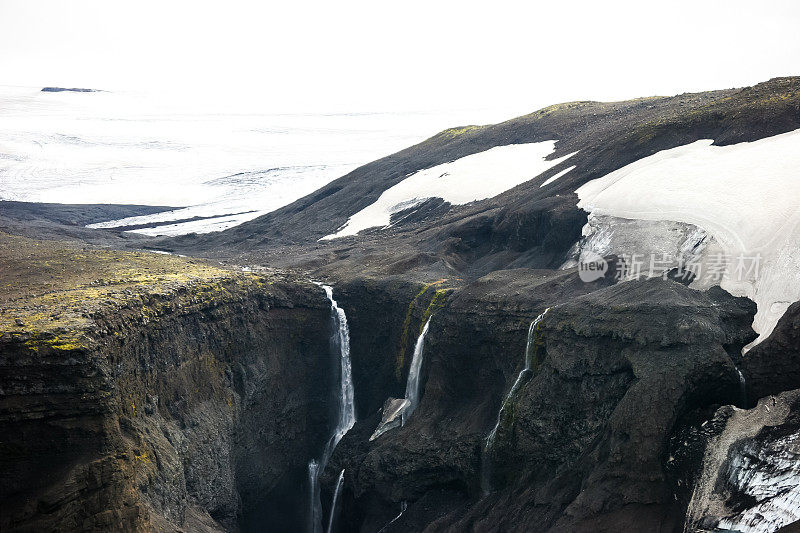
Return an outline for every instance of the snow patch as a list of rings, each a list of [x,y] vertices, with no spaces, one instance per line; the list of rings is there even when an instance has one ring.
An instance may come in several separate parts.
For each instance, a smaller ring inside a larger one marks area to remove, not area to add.
[[[725,146],[712,146],[712,140],[704,140],[656,153],[583,185],[576,191],[580,199],[578,206],[594,214],[641,220],[666,220],[695,225],[708,232],[732,261],[741,256],[760,256],[758,272],[749,272],[743,277],[727,275],[721,281],[722,288],[735,295],[750,297],[759,307],[752,327],[759,335],[757,342],[768,336],[791,302],[800,300],[800,156],[800,129],[795,131],[747,143]]]
[[[355,235],[368,228],[390,226],[392,214],[420,204],[431,198],[440,198],[454,205],[464,204],[493,197],[533,178],[573,156],[575,153],[552,160],[544,160],[553,153],[556,141],[551,140],[535,143],[516,144],[496,147],[446,163],[415,172],[382,193],[378,200],[352,216],[337,232],[319,239],[326,240]],[[572,167],[549,179],[553,180],[569,171]]]
[[[553,182],[567,173],[576,168],[576,166],[571,166],[557,173],[543,182],[540,186],[541,188]]]

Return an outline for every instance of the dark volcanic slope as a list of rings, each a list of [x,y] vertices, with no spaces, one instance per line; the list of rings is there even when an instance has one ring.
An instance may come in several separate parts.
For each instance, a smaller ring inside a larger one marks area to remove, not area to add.
[[[307,461],[319,457],[338,416],[340,352],[331,348],[330,304],[308,278],[327,280],[348,320],[356,423],[341,440],[320,475],[323,521],[334,515],[339,532],[682,531],[700,473],[707,471],[706,442],[714,443],[721,423],[714,413],[747,412],[723,406],[777,405],[761,396],[798,387],[798,304],[792,306],[771,337],[742,358],[741,347],[753,340],[754,303],[716,287],[700,292],[668,278],[616,283],[617,258],[611,256],[606,276],[586,283],[575,269],[557,270],[587,220],[573,191],[580,185],[655,152],[708,137],[724,145],[800,129],[800,78],[779,78],[750,88],[612,103],[580,102],[557,105],[498,125],[449,129],[425,142],[362,167],[285,208],[222,233],[147,241],[151,247],[310,270],[291,274],[264,268],[244,273],[195,259],[105,250],[0,235],[0,253],[8,256],[6,291],[0,304],[0,530],[25,531],[61,529],[162,531],[300,531],[308,516]],[[406,212],[392,228],[322,243],[317,242],[410,173],[496,146],[557,139],[555,158],[577,152],[570,160],[495,198],[458,207],[433,199]],[[23,230],[141,246],[145,238],[83,228],[102,207],[20,207],[22,214],[0,216]],[[405,423],[370,441],[387,399],[404,397],[412,367],[419,370],[418,406]],[[733,418],[725,434],[745,436],[750,429]],[[544,188],[541,183],[567,165],[577,168]],[[336,509],[330,507],[341,471],[345,471]],[[720,518],[712,510],[696,515],[705,524]]]
[[[41,89],[41,92],[81,92],[85,93],[92,92],[103,92],[97,89],[77,88],[73,88],[51,87],[45,87]]]
[[[270,252],[288,245],[305,245],[292,261],[310,263],[324,256],[325,263],[358,253],[362,264],[367,255],[388,252],[396,262],[399,249],[405,249],[409,270],[438,262],[435,273],[462,273],[480,275],[495,269],[519,266],[548,267],[559,261],[563,252],[577,237],[585,219],[576,205],[575,188],[652,153],[705,138],[712,138],[719,145],[750,141],[800,128],[800,77],[778,78],[752,87],[609,103],[575,102],[556,105],[495,125],[448,129],[419,144],[363,166],[311,194],[279,210],[221,233],[199,236],[191,235],[156,243],[158,247],[207,254],[246,254],[250,260],[287,261],[285,252],[273,257]],[[425,204],[392,229],[326,243],[308,246],[345,223],[348,217],[375,201],[383,191],[399,182],[410,173],[500,145],[557,139],[555,158],[579,151],[575,156],[530,181],[496,197],[464,206]],[[544,180],[572,164],[578,167],[545,188],[538,187]],[[372,251],[343,250],[355,242],[376,246]],[[385,272],[394,273],[398,268],[374,256]]]
[[[75,226],[81,226],[111,220],[137,216],[148,215],[175,209],[175,207],[125,204],[66,204],[11,201],[0,201],[0,215],[10,218],[29,221],[38,220],[45,220],[62,225]]]
[[[65,204],[10,201],[0,201],[0,230],[33,238],[57,239],[70,238],[98,244],[109,244],[145,240],[144,236],[116,231],[86,229],[86,225],[105,221],[152,214],[171,210],[176,208],[165,206],[131,205],[115,204]]]

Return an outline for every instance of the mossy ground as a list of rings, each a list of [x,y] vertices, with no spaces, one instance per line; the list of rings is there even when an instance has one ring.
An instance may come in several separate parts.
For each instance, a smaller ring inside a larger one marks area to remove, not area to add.
[[[452,139],[463,135],[467,133],[479,131],[483,128],[482,126],[470,125],[471,126],[466,126],[450,128],[443,131],[438,135],[446,139],[448,138]]]
[[[800,78],[776,78],[766,83],[734,91],[730,94],[709,100],[703,93],[682,95],[677,97],[682,99],[678,107],[636,127],[629,133],[629,142],[636,144],[645,144],[660,136],[673,135],[678,132],[696,129],[716,129],[722,132],[739,129],[750,121],[755,121],[760,118],[775,122],[780,122],[800,112]],[[763,136],[758,127],[753,127],[751,134],[753,140]]]
[[[261,288],[270,282],[263,276],[224,268],[202,260],[145,252],[127,252],[91,247],[77,243],[36,240],[0,233],[0,337],[15,337],[23,341],[27,347],[35,351],[45,346],[57,350],[76,350],[86,347],[91,342],[86,332],[93,324],[92,316],[101,309],[126,305],[141,307],[143,320],[159,314],[152,301],[154,296],[165,295],[179,290],[192,292],[200,299],[225,299],[234,286],[250,285]]]
[[[395,370],[395,377],[399,383],[401,380],[406,358],[405,355],[409,347],[410,337],[410,328],[414,310],[418,306],[421,301],[425,301],[426,295],[430,293],[430,289],[434,288],[432,297],[428,302],[419,325],[419,329],[416,333],[415,338],[421,334],[424,325],[434,312],[440,308],[445,304],[447,295],[455,289],[446,287],[449,279],[442,279],[423,285],[422,289],[416,294],[409,304],[404,321],[401,335],[400,348],[396,359]]]

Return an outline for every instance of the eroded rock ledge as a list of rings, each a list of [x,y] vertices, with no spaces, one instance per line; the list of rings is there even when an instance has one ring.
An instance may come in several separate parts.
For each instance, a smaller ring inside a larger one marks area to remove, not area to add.
[[[5,282],[0,327],[0,530],[39,531],[52,530],[205,531],[245,528],[266,513],[276,525],[301,523],[305,512],[300,503],[306,460],[320,444],[314,438],[324,434],[328,418],[328,305],[320,288],[277,272],[247,273],[225,269],[199,261],[148,253],[124,253],[2,235]]]
[[[340,531],[526,531],[671,530],[682,526],[709,440],[702,427],[722,405],[751,405],[754,390],[774,371],[741,363],[740,350],[752,337],[753,303],[715,288],[703,292],[663,279],[618,283],[610,276],[585,284],[574,270],[499,270],[476,280],[438,279],[423,284],[406,278],[353,276],[332,280],[337,299],[348,315],[358,423],[343,437],[322,477],[324,507],[341,468],[346,470],[341,498]],[[6,287],[0,305],[0,528],[6,530],[263,531],[298,531],[307,518],[306,464],[320,452],[331,427],[336,368],[329,349],[330,309],[322,290],[304,279],[276,271],[250,272],[168,255],[118,252],[0,235],[9,256],[5,269],[14,285]],[[386,398],[402,398],[415,338],[431,317],[421,372],[421,402],[408,422],[372,439]],[[536,363],[514,394],[508,394],[523,365],[529,323],[549,307],[536,332]],[[794,326],[788,318],[779,330],[787,350],[781,364],[791,367]],[[737,365],[753,380],[749,400],[740,382]],[[496,444],[487,452],[484,440],[497,423]]]
[[[755,336],[750,326],[755,308],[749,300],[733,297],[718,288],[703,293],[665,279],[618,284],[602,279],[592,284],[582,283],[575,272],[519,270],[499,271],[457,289],[432,319],[426,343],[421,403],[407,424],[367,442],[379,420],[378,413],[362,417],[336,450],[327,476],[345,467],[345,503],[343,509],[348,531],[376,531],[395,517],[406,503],[405,511],[385,531],[568,531],[627,530],[680,527],[685,502],[677,501],[665,452],[677,422],[698,408],[738,402],[743,398],[736,367],[741,348]],[[504,400],[523,363],[528,324],[547,307],[551,308],[539,327],[537,366],[513,397]],[[492,453],[483,453],[486,437],[496,422],[502,400],[509,404],[499,424]],[[488,473],[490,488],[483,486]]]

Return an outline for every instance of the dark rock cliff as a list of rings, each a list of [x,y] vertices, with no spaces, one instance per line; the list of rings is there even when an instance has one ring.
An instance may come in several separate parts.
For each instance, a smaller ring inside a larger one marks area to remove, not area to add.
[[[340,442],[321,477],[324,515],[340,470],[345,469],[338,531],[680,531],[706,457],[733,413],[767,395],[800,387],[796,303],[768,339],[742,359],[741,348],[753,339],[754,304],[716,288],[703,292],[663,279],[616,283],[614,257],[604,278],[585,284],[574,270],[558,270],[587,219],[576,207],[575,187],[654,152],[710,136],[718,145],[751,140],[800,127],[800,78],[780,78],[749,88],[612,103],[576,102],[553,106],[499,125],[450,129],[422,143],[360,168],[291,205],[227,231],[205,236],[193,235],[150,243],[161,248],[298,269],[303,277],[268,271],[249,275],[182,259],[82,249],[42,257],[40,247],[0,237],[6,255],[4,275],[12,276],[0,301],[0,530],[296,531],[305,526],[308,508],[306,461],[319,455],[332,426],[338,365],[329,352],[329,308],[322,291],[304,279],[326,279],[349,320],[357,422]],[[495,198],[459,207],[431,200],[416,210],[400,213],[394,227],[332,242],[316,242],[413,171],[501,145],[557,139],[556,158],[578,150],[575,158]],[[403,398],[415,342],[430,318],[421,371],[420,403],[405,424],[371,440],[387,398]],[[529,324],[550,308],[534,331],[532,365],[523,373]],[[576,169],[545,188],[544,180],[573,163]]]
[[[330,425],[329,406],[333,364],[329,352],[329,307],[322,290],[310,283],[280,278],[220,272],[217,276],[170,283],[112,289],[79,323],[45,331],[34,327],[38,318],[31,310],[3,309],[23,317],[0,336],[0,528],[4,531],[201,531],[226,530],[261,531],[266,523],[276,530],[291,530],[306,518],[306,461],[320,450]],[[64,302],[71,295],[55,293]]]
[[[769,395],[800,388],[800,302],[796,302],[790,307],[779,321],[770,337],[766,339],[747,353],[742,362],[742,371],[746,379],[749,398],[753,406],[759,398]]]
[[[705,448],[701,462],[694,477],[695,481],[686,517],[686,531],[796,531],[800,525],[800,510],[797,505],[800,475],[800,389],[773,396],[766,396],[749,410],[742,410],[727,406],[718,409],[708,425],[715,429],[705,434]]]
[[[495,531],[591,530],[604,524],[623,528],[643,519],[651,527],[678,527],[684,503],[675,503],[664,455],[677,420],[698,408],[741,401],[740,383],[733,360],[754,335],[750,327],[754,306],[748,300],[734,298],[717,288],[703,294],[671,281],[654,280],[611,286],[612,279],[585,284],[572,272],[515,270],[497,272],[454,291],[433,318],[426,342],[421,403],[407,424],[368,443],[379,414],[367,411],[335,451],[326,476],[328,487],[341,468],[346,468],[343,531],[376,531],[398,515],[402,501],[409,507],[386,531],[432,530]],[[485,439],[498,419],[499,408],[522,366],[529,322],[547,307],[552,307],[541,324],[539,366],[504,407],[493,450],[484,453]],[[359,314],[373,316],[379,311],[363,301],[360,307],[348,309],[353,337],[358,337]],[[389,360],[398,344],[390,342],[367,347]],[[393,384],[384,391],[385,396],[402,397],[403,390]],[[353,362],[357,370],[361,347],[353,344]],[[382,402],[373,390],[371,402],[374,408]],[[488,474],[491,491],[484,494]]]
[[[651,280],[615,285],[553,308],[540,325],[544,363],[514,401],[513,416],[502,419],[492,459],[500,479],[495,482],[510,489],[499,493],[488,518],[474,512],[478,524],[491,524],[490,530],[522,530],[535,524],[565,531],[597,531],[601,524],[616,524],[617,530],[655,530],[680,525],[665,469],[665,450],[676,421],[689,411],[705,405],[737,402],[740,397],[739,379],[730,356],[755,337],[749,325],[756,307],[747,299],[737,299],[718,289],[701,294],[672,281]],[[517,505],[528,496],[528,505]]]
[[[675,435],[698,412],[743,400],[736,365],[741,347],[755,337],[750,327],[755,305],[716,288],[703,293],[664,279],[615,284],[613,257],[608,275],[590,284],[581,281],[575,270],[500,270],[471,282],[447,278],[423,285],[398,278],[341,277],[334,282],[334,294],[349,318],[358,423],[341,441],[322,477],[325,514],[338,471],[346,469],[339,531],[379,531],[408,506],[384,531],[528,531],[669,530],[680,527],[688,496],[678,491],[669,453]],[[336,366],[329,353],[329,308],[321,289],[297,278],[220,272],[218,277],[121,290],[114,286],[88,314],[80,337],[43,336],[25,325],[2,336],[0,416],[4,530],[81,529],[236,531],[296,531],[305,524],[307,512],[306,462],[319,453],[331,427]],[[407,424],[370,441],[386,397],[403,397],[414,344],[424,322],[432,316],[422,367],[421,402]],[[508,393],[523,367],[529,323],[550,307],[536,331],[535,364],[512,395]],[[486,437],[497,423],[495,444],[487,450]]]

